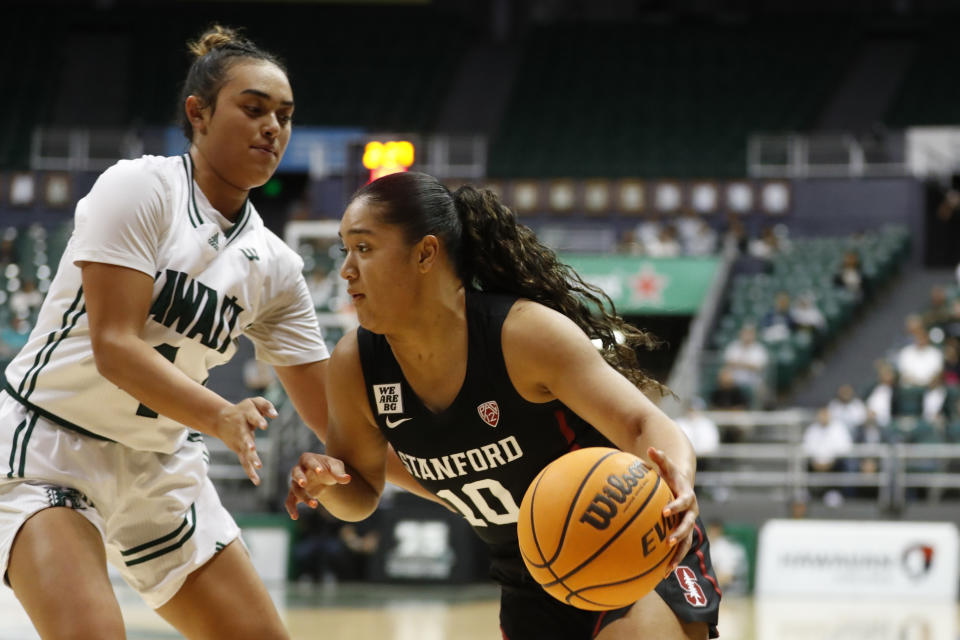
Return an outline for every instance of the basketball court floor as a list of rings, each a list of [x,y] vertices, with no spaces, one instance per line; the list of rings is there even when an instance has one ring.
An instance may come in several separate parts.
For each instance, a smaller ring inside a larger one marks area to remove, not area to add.
[[[501,640],[497,622],[497,589],[492,585],[437,587],[355,584],[317,586],[289,585],[271,590],[294,640],[307,640],[347,638],[354,640]],[[742,598],[725,598],[721,608],[720,627],[722,640],[957,640],[959,606],[954,602],[859,601],[761,600]],[[180,637],[122,583],[114,583],[122,606],[130,640],[173,640]],[[38,640],[31,623],[8,588],[0,590],[0,640]]]

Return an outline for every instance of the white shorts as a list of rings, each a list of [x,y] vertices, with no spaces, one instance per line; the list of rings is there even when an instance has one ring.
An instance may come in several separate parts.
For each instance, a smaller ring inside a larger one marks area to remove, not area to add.
[[[176,454],[138,451],[114,442],[89,437],[57,425],[25,408],[4,392],[0,396],[0,572],[4,585],[13,539],[26,520],[39,511],[53,506],[70,507],[90,521],[98,529],[104,542],[107,559],[152,609],[160,607],[176,594],[190,573],[208,561],[222,548],[239,537],[240,529],[221,503],[207,472],[209,454],[199,434],[192,434]]]

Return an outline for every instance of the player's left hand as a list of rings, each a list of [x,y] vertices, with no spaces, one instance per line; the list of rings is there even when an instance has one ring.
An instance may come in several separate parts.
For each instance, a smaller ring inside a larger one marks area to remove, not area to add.
[[[699,514],[699,505],[691,481],[662,450],[651,447],[647,450],[648,457],[658,466],[660,474],[672,491],[675,497],[664,509],[663,513],[665,517],[674,514],[682,514],[682,518],[672,532],[668,539],[668,545],[676,546],[676,550],[671,558],[668,569],[665,573],[665,577],[670,575],[689,551],[692,546],[696,519]]]

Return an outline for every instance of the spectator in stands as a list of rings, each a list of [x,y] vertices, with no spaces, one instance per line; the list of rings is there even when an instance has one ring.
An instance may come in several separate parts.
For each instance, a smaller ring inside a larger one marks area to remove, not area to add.
[[[874,445],[881,444],[891,444],[893,440],[890,429],[879,424],[875,413],[868,410],[865,421],[853,431],[853,443],[858,444]],[[881,459],[877,457],[862,457],[857,459],[857,467],[861,473],[878,473],[881,469]],[[876,498],[878,491],[877,487],[859,487],[855,494],[859,497],[866,498]]]
[[[844,253],[840,267],[834,276],[833,282],[836,287],[842,288],[852,293],[857,301],[863,299],[865,281],[861,266],[859,253],[855,250],[849,250]]]
[[[675,257],[681,255],[682,249],[681,245],[678,239],[676,229],[671,225],[664,225],[660,230],[656,240],[645,242],[645,250],[646,254],[652,257]]]
[[[717,450],[720,443],[719,429],[715,422],[701,412],[705,403],[699,398],[694,398],[685,404],[685,413],[675,419],[676,424],[684,431],[691,443],[697,456],[712,453]]]
[[[296,533],[293,548],[293,580],[306,578],[315,583],[331,583],[340,580],[363,580],[367,573],[367,560],[378,549],[379,535],[373,525],[377,514],[360,523],[344,522],[334,517],[322,505],[314,509],[300,509],[296,525]]]
[[[826,329],[826,319],[816,303],[816,298],[814,293],[809,291],[796,296],[790,313],[794,323],[798,330],[808,332],[812,335],[816,334],[819,335],[824,333]]]
[[[851,432],[866,421],[868,411],[863,401],[858,397],[851,384],[844,384],[839,387],[835,398],[829,402],[828,407],[831,418],[844,424]]]
[[[934,327],[944,328],[952,319],[951,308],[947,297],[945,287],[938,285],[931,287],[930,296],[930,304],[926,311],[922,314],[924,324],[928,329]]]
[[[711,558],[718,582],[720,587],[725,594],[736,595],[745,595],[748,591],[748,580],[749,564],[747,552],[743,544],[727,535],[725,531],[725,526],[722,520],[716,519],[709,522],[706,526],[708,538],[711,546]]]
[[[764,343],[775,343],[788,341],[797,327],[791,312],[791,301],[789,293],[780,290],[775,296],[774,307],[765,314],[761,321],[761,335]]]
[[[750,324],[744,324],[740,331],[738,339],[730,343],[725,349],[723,359],[724,365],[730,368],[736,383],[750,391],[752,397],[756,398],[762,394],[764,389],[765,375],[769,360],[769,355],[766,348],[756,340],[756,328]]]
[[[620,235],[617,248],[617,253],[628,255],[643,255],[643,244],[637,240],[637,232],[633,229],[624,229]]]
[[[726,221],[727,227],[723,237],[723,242],[725,247],[733,247],[738,254],[747,254],[749,246],[749,236],[745,226],[740,218],[737,214],[730,212],[727,216]]]
[[[842,422],[831,418],[830,411],[826,406],[818,411],[816,421],[807,427],[804,433],[802,444],[804,454],[808,457],[808,469],[813,472],[836,472],[843,471],[845,464],[844,455],[850,452],[853,443],[850,431]],[[825,488],[824,500],[831,506],[835,506],[842,498],[835,488]]]
[[[9,301],[10,308],[14,315],[19,317],[26,318],[33,317],[40,307],[44,299],[44,295],[37,288],[34,279],[25,279],[22,284],[21,288],[11,293]]]
[[[933,424],[943,421],[944,415],[945,405],[947,397],[947,389],[944,380],[944,374],[941,370],[928,385],[923,395],[922,408],[922,416],[924,420]]]
[[[960,296],[954,298],[950,305],[950,311],[949,316],[944,324],[943,328],[946,338],[960,340]]]
[[[877,423],[882,427],[886,427],[890,424],[891,418],[895,414],[894,405],[895,393],[897,382],[895,368],[886,362],[880,361],[876,364],[877,370],[878,382],[868,395],[865,403],[867,410],[875,415]]]
[[[717,375],[717,383],[710,396],[711,406],[716,409],[743,410],[748,408],[749,400],[743,389],[736,382],[732,371],[728,366],[720,369]]]
[[[689,255],[698,256],[713,255],[717,249],[717,234],[707,221],[701,217],[698,217],[697,226],[693,233],[689,238],[685,240],[686,253]]]
[[[5,358],[9,358],[19,352],[27,342],[32,328],[32,326],[26,318],[18,316],[13,316],[10,321],[0,332],[0,357]]]
[[[680,240],[685,247],[691,238],[695,235],[700,225],[701,219],[695,210],[689,207],[685,207],[680,210],[674,221],[674,225],[677,231]]]
[[[752,240],[749,244],[749,254],[759,259],[769,260],[778,254],[788,252],[790,247],[789,242],[784,232],[778,233],[774,226],[767,226],[763,228],[759,237]]]
[[[263,395],[276,379],[276,375],[272,366],[267,363],[255,358],[250,358],[244,363],[243,370],[243,380],[248,392],[254,395]]]
[[[930,343],[929,334],[925,327],[921,326],[912,328],[913,343],[900,349],[897,358],[897,367],[900,378],[900,383],[905,386],[917,386],[926,387],[943,371],[943,355],[941,351]]]
[[[637,225],[635,232],[635,240],[645,247],[658,240],[663,225],[661,220],[662,214],[656,210],[650,210],[645,213],[645,217],[644,221]]]
[[[14,241],[18,232],[15,227],[8,227],[4,232],[0,245],[0,266],[5,266],[9,264],[20,264],[19,255]]]
[[[943,348],[944,368],[943,367],[944,382],[949,386],[960,385],[960,347],[957,346],[960,342],[956,339],[948,339]]]

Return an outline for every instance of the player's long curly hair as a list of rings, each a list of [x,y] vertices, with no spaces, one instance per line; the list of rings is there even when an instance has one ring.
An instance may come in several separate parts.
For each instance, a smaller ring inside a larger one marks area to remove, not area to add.
[[[533,231],[517,221],[515,216],[492,191],[463,186],[452,193],[432,176],[415,172],[400,172],[373,181],[356,192],[353,199],[363,198],[379,207],[381,219],[386,223],[402,227],[411,245],[431,233],[440,239],[465,286],[473,290],[514,295],[532,300],[558,311],[572,320],[592,339],[600,339],[602,355],[607,362],[644,392],[662,396],[670,391],[642,370],[637,359],[637,348],[652,349],[659,343],[653,336],[629,324],[617,315],[612,300],[601,289],[584,281],[571,267],[560,262],[554,252],[539,241]]]
[[[286,68],[277,56],[261,49],[251,41],[243,36],[239,30],[215,24],[206,31],[195,41],[188,43],[188,49],[194,57],[182,88],[178,106],[179,121],[184,134],[192,143],[193,137],[193,128],[184,111],[184,104],[188,96],[193,95],[197,97],[202,105],[210,107],[211,113],[215,110],[217,98],[220,90],[226,82],[228,74],[233,65],[244,60],[264,61],[273,64],[286,74]]]

